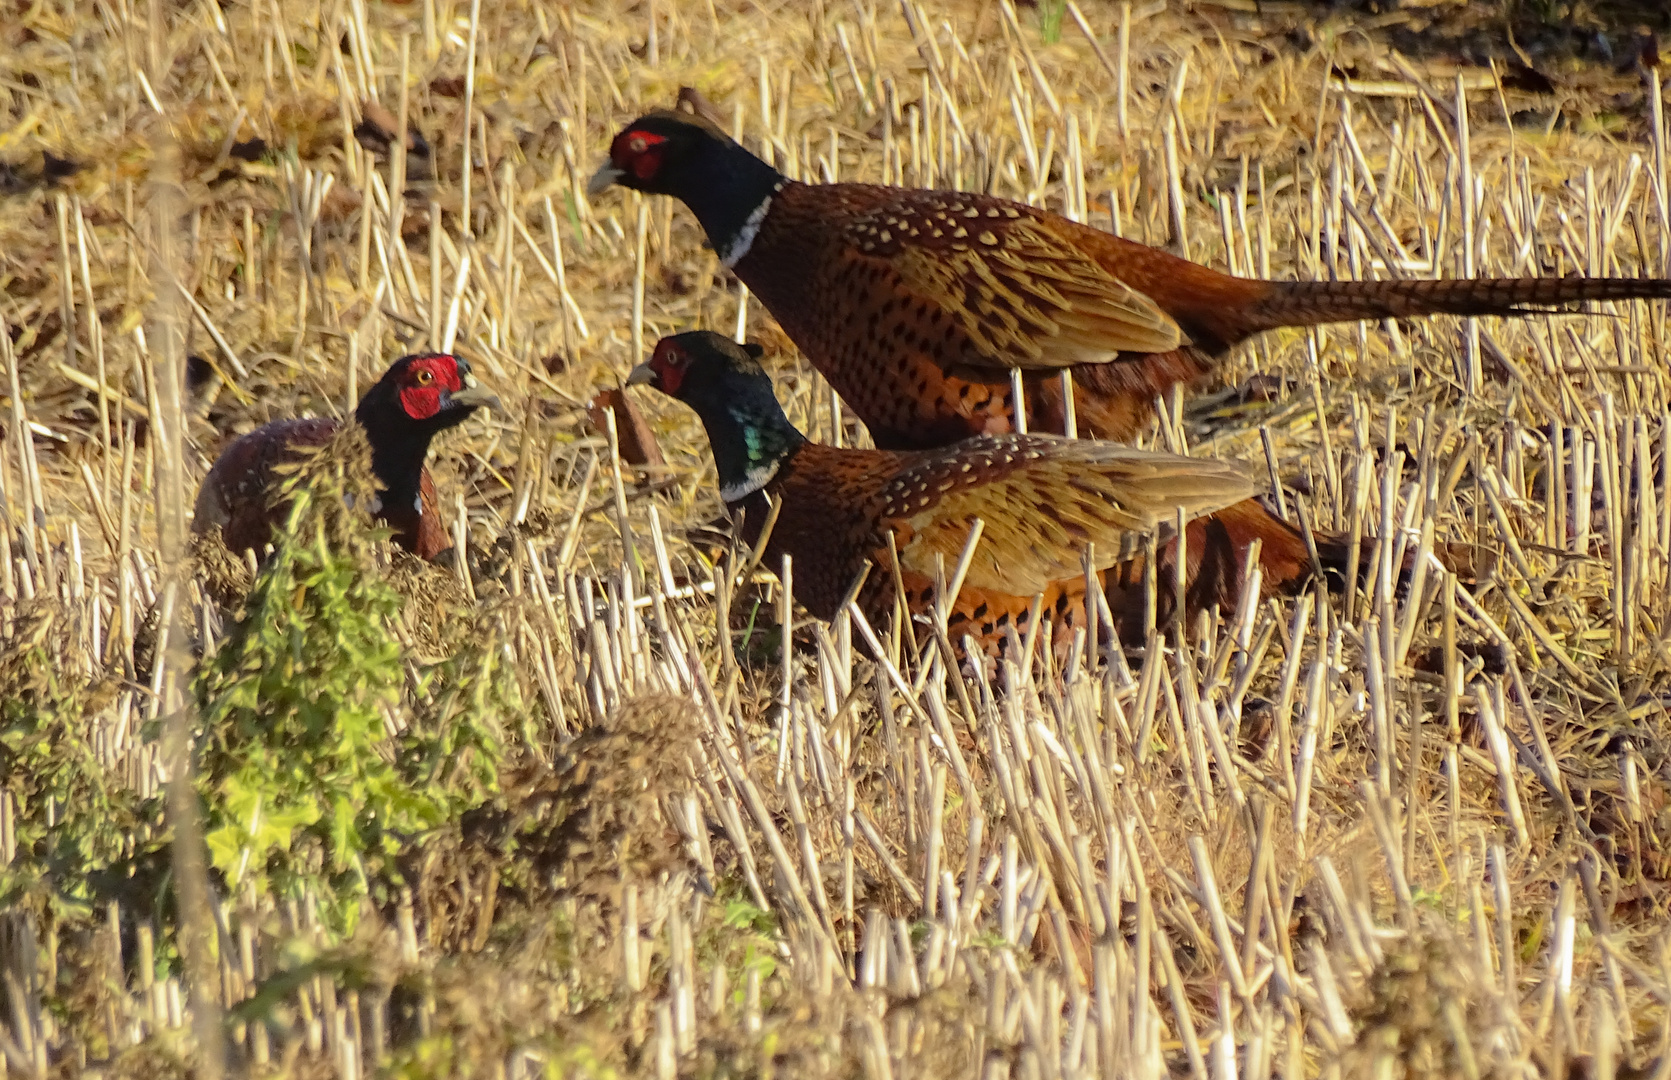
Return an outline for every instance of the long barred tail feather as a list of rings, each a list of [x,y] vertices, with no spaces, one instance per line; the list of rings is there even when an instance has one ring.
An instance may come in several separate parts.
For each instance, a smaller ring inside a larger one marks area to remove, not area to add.
[[[1551,277],[1547,278],[1274,282],[1271,293],[1242,312],[1244,335],[1278,327],[1305,326],[1364,319],[1404,318],[1441,313],[1466,316],[1511,316],[1564,311],[1582,302],[1671,298],[1671,279]]]

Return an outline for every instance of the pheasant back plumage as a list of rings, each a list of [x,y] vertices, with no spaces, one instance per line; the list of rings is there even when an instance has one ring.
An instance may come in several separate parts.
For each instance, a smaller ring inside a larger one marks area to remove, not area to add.
[[[224,545],[233,552],[262,551],[273,541],[283,523],[289,505],[277,498],[282,478],[278,466],[296,461],[303,452],[330,444],[340,427],[340,421],[327,418],[301,418],[273,421],[237,439],[222,452],[204,478],[194,507],[193,530],[199,534],[219,530]],[[453,546],[440,514],[437,490],[431,471],[425,466],[420,473],[416,497],[409,504],[394,500],[377,503],[373,515],[392,530],[395,543],[427,561],[434,561]]]
[[[936,560],[957,561],[977,518],[986,525],[964,579],[972,587],[1031,596],[1079,572],[1084,550],[1090,545],[1098,568],[1114,564],[1140,535],[1173,522],[1180,509],[1189,518],[1247,497],[1254,489],[1241,470],[1215,462],[1145,452],[1105,442],[1034,435],[981,436],[944,449],[901,455],[905,464],[881,489],[880,526],[894,533],[902,569],[933,578]]]
[[[1034,428],[1062,431],[1058,372],[1069,367],[1087,388],[1076,395],[1084,434],[1121,437],[1135,432],[1153,397],[1150,374],[1131,365],[1137,383],[1125,397],[1141,402],[1137,408],[1101,408],[1090,385],[1126,382],[1121,376],[1101,380],[1083,371],[1119,362],[1121,354],[1175,356],[1158,386],[1162,393],[1176,375],[1193,379],[1207,365],[1182,355],[1189,347],[1178,324],[1149,298],[1061,239],[1049,218],[987,196],[847,184],[816,187],[790,183],[777,192],[753,242],[734,269],[869,428],[878,445],[903,448],[941,446],[971,435],[1014,431],[1010,367],[1022,367]]]
[[[903,587],[911,614],[926,614],[937,581],[948,580],[979,521],[981,531],[961,584],[973,601],[958,600],[958,610],[1023,609],[1037,593],[1059,598],[1064,607],[1083,591],[1086,552],[1098,571],[1128,559],[1140,535],[1246,500],[1257,488],[1239,466],[1092,441],[1041,435],[985,436],[929,451],[841,449],[808,442],[788,423],[754,354],[712,332],[693,332],[662,339],[649,362],[635,369],[628,383],[649,383],[674,395],[697,411],[709,434],[722,491],[751,545],[763,542],[769,566],[791,557],[794,594],[816,617],[832,619],[868,563],[871,570],[859,600],[872,617],[884,616]]]
[[[1177,543],[1163,499],[1133,500],[1128,491],[1162,483],[1169,469],[1137,469],[1128,478],[1104,480],[1134,506],[1109,512],[1133,528],[1123,536],[1112,528],[1087,529],[1060,543],[1044,508],[1064,492],[1049,482],[1033,484],[1042,470],[985,471],[979,464],[964,472],[963,450],[916,453],[835,449],[808,443],[782,468],[774,482],[739,506],[745,540],[756,543],[769,512],[767,495],[781,502],[767,547],[769,566],[780,568],[783,554],[792,555],[795,596],[814,616],[833,619],[856,580],[870,568],[856,602],[875,626],[886,627],[902,599],[913,638],[931,630],[940,585],[948,584],[977,513],[986,524],[967,575],[946,613],[946,634],[959,649],[968,634],[987,655],[1001,656],[1011,630],[1025,639],[1035,605],[1061,644],[1088,618],[1082,556],[1090,533],[1098,535],[1094,575],[1123,641],[1141,641],[1151,609],[1161,627],[1175,615]],[[1246,561],[1258,541],[1262,593],[1291,589],[1312,578],[1313,565],[1301,533],[1258,500],[1244,498],[1221,477],[1186,474],[1180,479],[1200,485],[1185,532],[1185,614],[1235,606],[1247,585]],[[1324,571],[1343,576],[1347,563],[1347,541],[1326,533],[1317,540]],[[1156,537],[1156,570],[1146,571],[1143,523]],[[1051,462],[1066,477],[1084,471],[1065,457]],[[1009,438],[972,440],[967,446],[1010,443]],[[1077,445],[1067,440],[1035,440],[1063,448]],[[988,447],[970,456],[1003,453]]]
[[[325,418],[301,418],[273,421],[238,438],[221,452],[202,482],[194,508],[193,530],[201,534],[218,528],[228,549],[238,553],[250,548],[260,553],[270,543],[281,521],[282,510],[272,503],[278,480],[277,466],[295,460],[301,449],[321,447],[329,443],[340,426],[337,420]]]

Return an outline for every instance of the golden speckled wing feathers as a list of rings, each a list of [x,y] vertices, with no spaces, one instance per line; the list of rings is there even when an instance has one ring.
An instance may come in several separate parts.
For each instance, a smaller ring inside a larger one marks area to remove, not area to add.
[[[948,575],[960,554],[976,517],[987,522],[965,583],[972,587],[1028,596],[1041,592],[1051,583],[1079,575],[1085,544],[1094,543],[1099,570],[1116,562],[1124,537],[1173,521],[1180,506],[1188,518],[1217,510],[1254,495],[1257,489],[1240,468],[1226,463],[1139,450],[1110,443],[1030,435],[987,437],[959,445],[955,454],[926,453],[896,475],[880,492],[882,525],[897,532],[902,569],[933,575],[936,554],[944,557]]]
[[[876,260],[879,269],[894,274],[908,304],[929,306],[947,312],[971,342],[967,354],[947,359],[979,367],[1049,369],[1112,361],[1122,352],[1166,354],[1185,341],[1179,325],[1153,299],[1125,284],[1079,247],[1056,234],[1048,220],[984,197],[969,194],[912,192],[852,220],[845,232],[855,258]]]

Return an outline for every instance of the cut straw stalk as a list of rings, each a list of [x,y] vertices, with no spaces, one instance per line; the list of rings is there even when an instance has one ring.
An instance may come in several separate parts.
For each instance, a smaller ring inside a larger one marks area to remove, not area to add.
[[[1664,588],[1666,538],[1671,535],[1663,478],[1665,388],[1653,377],[1653,338],[1664,317],[1654,309],[1592,324],[1489,324],[1479,343],[1510,384],[1483,380],[1471,407],[1481,438],[1446,443],[1448,401],[1437,401],[1437,421],[1407,414],[1395,434],[1380,393],[1343,420],[1333,388],[1396,375],[1397,386],[1458,352],[1454,321],[1405,328],[1389,357],[1378,328],[1312,338],[1315,352],[1279,336],[1248,352],[1261,371],[1311,371],[1309,413],[1276,411],[1262,440],[1273,477],[1279,464],[1297,478],[1289,513],[1303,522],[1340,523],[1383,538],[1353,620],[1368,615],[1359,660],[1331,599],[1243,605],[1203,636],[1188,629],[1175,645],[1187,655],[1165,660],[1166,639],[1155,637],[1140,671],[1124,671],[1125,656],[1108,654],[1112,669],[1092,683],[1081,669],[1099,650],[1090,637],[1052,647],[1042,631],[1015,639],[1026,661],[1008,685],[947,684],[955,676],[939,639],[919,651],[852,618],[893,668],[878,665],[883,698],[843,678],[852,660],[838,630],[814,629],[816,661],[795,661],[785,680],[772,664],[768,694],[777,703],[788,685],[788,755],[781,784],[765,769],[749,773],[803,883],[808,907],[758,869],[777,862],[762,848],[753,812],[712,760],[696,764],[703,815],[721,824],[712,842],[733,848],[750,896],[762,908],[830,919],[842,963],[873,957],[877,995],[909,994],[936,985],[953,987],[975,966],[992,1023],[980,1029],[1013,1039],[1016,1068],[1090,1076],[1114,1060],[1153,1061],[1158,1075],[1163,1045],[1202,1073],[1234,1065],[1259,1076],[1261,1046],[1288,1064],[1330,1052],[1328,1039],[1350,1035],[1356,1016],[1347,1009],[1364,970],[1349,947],[1330,941],[1308,980],[1292,976],[1291,947],[1283,946],[1296,891],[1305,891],[1322,871],[1300,861],[1294,883],[1265,882],[1255,864],[1229,881],[1224,851],[1209,851],[1223,891],[1246,890],[1244,903],[1222,909],[1254,1008],[1204,983],[1202,995],[1164,973],[1173,942],[1218,955],[1213,917],[1177,896],[1196,896],[1200,884],[1183,840],[1195,823],[1192,785],[1219,810],[1242,786],[1256,821],[1260,789],[1290,801],[1272,810],[1271,845],[1284,851],[1333,850],[1343,836],[1373,837],[1382,854],[1355,866],[1341,856],[1342,920],[1363,939],[1380,933],[1357,898],[1366,892],[1385,898],[1375,918],[1393,918],[1400,894],[1389,868],[1399,859],[1414,890],[1421,868],[1411,863],[1413,787],[1430,733],[1415,736],[1408,674],[1398,665],[1434,631],[1450,628],[1443,696],[1446,823],[1433,844],[1454,883],[1465,954],[1492,947],[1497,917],[1509,926],[1533,913],[1509,908],[1529,869],[1518,860],[1469,854],[1472,822],[1501,811],[1505,786],[1518,791],[1528,830],[1570,770],[1582,775],[1594,763],[1544,717],[1584,717],[1599,669],[1640,647]],[[561,341],[568,372],[550,371],[504,393],[546,399],[527,414],[551,429],[517,442],[515,475],[504,494],[464,489],[474,529],[493,529],[501,519],[529,525],[545,510],[558,520],[549,549],[516,543],[525,597],[538,611],[531,636],[550,639],[524,671],[550,714],[535,716],[553,746],[648,687],[689,693],[712,734],[739,760],[759,752],[758,676],[735,675],[722,704],[708,680],[724,648],[708,640],[715,613],[702,591],[677,579],[694,560],[678,529],[700,507],[628,488],[589,517],[596,457],[580,463],[585,443],[563,451],[589,475],[579,488],[544,483],[556,461],[539,461],[554,440],[567,446],[570,422],[563,412],[600,371],[620,369],[627,335],[587,335],[588,327],[616,327],[624,310],[626,246],[637,241],[632,220],[596,215],[575,196],[577,234],[563,238],[555,201],[625,108],[646,72],[620,42],[600,33],[585,10],[542,13],[540,41],[565,41],[554,80],[571,110],[552,188],[523,193],[546,202],[549,240],[535,240],[513,208],[528,174],[507,174],[502,156],[482,164],[464,229],[481,235],[474,249],[433,229],[429,312],[396,221],[367,218],[356,263],[356,237],[337,238],[322,214],[306,233],[325,273],[305,280],[311,265],[297,253],[304,236],[284,226],[256,233],[272,206],[205,207],[197,226],[199,252],[213,252],[217,229],[241,237],[246,297],[213,319],[255,378],[250,389],[266,396],[232,422],[266,419],[292,385],[328,371],[321,393],[339,399],[340,352],[314,357],[316,333],[297,330],[299,312],[316,324],[336,316],[329,275],[384,282],[392,332],[405,332],[400,313],[424,312],[425,330],[481,344],[510,373],[529,362],[517,351],[532,326]],[[1173,30],[1167,14],[1150,9],[1068,12],[1111,39],[1107,65],[1079,38],[1044,48],[1029,12],[992,9],[985,23],[952,17],[932,24],[918,5],[834,8],[823,62],[833,68],[837,94],[826,97],[815,75],[789,80],[769,61],[762,134],[787,169],[830,177],[984,186],[1079,213],[1084,196],[1079,175],[1108,175],[1113,218],[1134,235],[1161,236],[1177,202],[1160,178],[1160,137],[1150,147],[1151,160],[1139,169],[1135,133],[1158,132],[1169,116],[1178,136],[1176,175],[1209,175],[1217,122],[1189,96],[1121,85],[1149,24]],[[1492,156],[1502,128],[1485,110],[1472,114],[1469,137],[1476,177],[1466,184],[1457,151],[1455,94],[1439,99],[1407,77],[1395,129],[1368,124],[1362,105],[1337,111],[1338,92],[1328,90],[1328,116],[1316,116],[1320,75],[1291,65],[1266,78],[1248,65],[1237,42],[1193,51],[1191,67],[1204,90],[1240,73],[1240,98],[1271,118],[1265,137],[1278,146],[1324,134],[1316,213],[1307,217],[1308,183],[1279,188],[1248,168],[1217,215],[1187,214],[1182,235],[1194,252],[1214,252],[1221,241],[1241,271],[1280,275],[1454,273],[1464,253],[1480,268],[1637,268],[1628,218],[1640,224],[1644,261],[1664,265],[1663,128],[1660,118],[1646,145],[1656,155],[1634,170],[1626,152],[1582,148],[1580,158],[1595,171],[1566,190],[1513,153],[1501,167]],[[135,436],[122,417],[141,407],[149,421],[156,380],[149,381],[127,328],[104,343],[109,354],[97,368],[97,311],[123,310],[144,279],[142,262],[122,267],[125,244],[131,257],[138,247],[97,223],[123,193],[77,212],[74,256],[65,262],[67,229],[47,231],[40,264],[74,272],[74,352],[15,367],[14,431],[0,464],[13,527],[3,545],[9,595],[59,596],[90,606],[102,595],[112,654],[127,654],[147,604],[167,592],[152,517],[158,443]],[[347,28],[350,61],[313,47],[313,32],[269,4],[255,13],[225,10],[212,50],[247,56],[248,75],[235,63],[204,69],[213,116],[229,97],[264,79],[263,52],[270,48],[273,88],[341,77],[355,93],[393,89],[373,85],[376,67],[393,69],[387,35],[373,9],[346,2],[324,25]],[[703,933],[703,917],[653,917],[652,895],[638,894],[639,978],[665,969],[665,1036],[657,1035],[656,1058],[690,1047],[693,1025],[686,1014],[694,984],[715,992],[686,936]],[[1506,738],[1507,766],[1460,738],[1482,689],[1465,685],[1457,638],[1514,639],[1555,664],[1561,680],[1514,674],[1512,703],[1485,679],[1484,696]],[[1587,1039],[1589,1002],[1603,996],[1625,1017],[1604,964],[1585,965],[1551,934],[1552,948],[1530,962],[1570,981],[1558,996],[1534,994],[1522,1017],[1534,1032],[1547,1008],[1548,1031],[1564,1037],[1570,1011],[1577,1018],[1573,1038]],[[299,1024],[293,1038],[299,1054],[330,1059],[345,1070],[345,1054],[370,1053],[380,1040],[355,1035],[347,993],[319,993],[319,981],[289,999],[299,1016],[307,1008],[319,1023],[313,1043]],[[1505,549],[1509,581],[1462,588],[1426,560],[1437,540],[1479,536]],[[1657,956],[1633,951],[1652,924],[1627,923],[1603,947],[1634,994],[1665,1001]],[[1064,949],[1067,920],[1103,916],[1105,933],[1117,903],[1136,903],[1136,936],[1095,947],[1087,964]],[[657,77],[671,80],[691,51],[690,35],[714,24],[654,5]],[[938,916],[919,940],[902,937],[898,911],[866,924],[862,895],[867,866],[903,900]],[[963,808],[999,802],[1016,837],[1015,857],[1006,866],[971,814],[967,831],[943,798],[943,776],[956,776]],[[464,7],[426,4],[424,49],[460,70],[470,25]],[[478,20],[473,85],[486,94],[491,56],[534,54],[515,18]],[[663,291],[654,272],[641,275],[646,327],[701,321],[703,302]],[[1618,774],[1624,813],[1650,813],[1654,780],[1630,753],[1599,762],[1603,775]],[[1373,660],[1373,739],[1338,752],[1337,728]],[[1253,754],[1243,698],[1268,679],[1279,691],[1270,745]],[[156,1027],[184,1019],[178,983],[147,982],[131,1012]],[[792,935],[773,940],[782,970],[806,973],[808,986],[828,977],[828,958]],[[1041,960],[1011,969],[970,944],[1001,927],[1008,893],[1008,929]],[[686,249],[684,217],[657,215],[648,233],[659,261],[707,257]],[[762,1024],[763,1003],[779,992],[759,971],[732,980],[744,1026]],[[884,1023],[858,1037],[876,1060],[916,1067],[907,1038]],[[391,175],[354,180],[377,210],[403,214],[404,194]],[[1404,488],[1389,455],[1359,474],[1352,456],[1410,452],[1421,488]],[[1167,400],[1165,438],[1170,446],[1201,441],[1186,411]],[[317,162],[301,161],[295,183],[304,217],[324,190]],[[596,701],[570,670],[570,634],[583,655],[597,645]],[[770,35],[748,41],[751,57],[787,45],[799,49],[805,31],[772,23]],[[1294,986],[1311,1025],[1269,1008],[1268,986]],[[130,749],[136,786],[154,782],[131,720],[113,744]],[[643,584],[615,579],[625,548],[655,554]],[[224,269],[205,255],[191,292],[208,309]],[[74,444],[31,432],[102,439],[104,462],[61,457]],[[1234,1029],[1243,1052],[1227,1057],[1217,1000],[1240,1004]],[[1388,591],[1388,572],[1414,558],[1417,577],[1405,598]],[[269,340],[301,341],[293,367],[263,355]],[[1141,860],[1107,823],[1143,829],[1148,837]],[[411,96],[420,127],[446,99],[419,91]],[[1378,801],[1359,801],[1341,780],[1374,777]],[[462,177],[443,177],[434,191],[438,203],[453,208]],[[1150,806],[1114,814],[1112,791],[1131,790]],[[500,121],[471,108],[473,147]],[[666,427],[671,460],[704,460]],[[86,416],[68,422],[55,387],[86,404]],[[980,728],[977,755],[963,761],[960,726]],[[523,276],[515,236],[537,254],[540,271]],[[267,1060],[264,1026],[246,1038],[251,1060]],[[252,931],[253,954],[276,955],[280,940]],[[1571,926],[1577,895],[1562,912],[1551,898],[1552,929]],[[113,551],[107,570],[86,537],[95,528]],[[855,737],[873,707],[885,732],[874,739]],[[124,83],[125,107],[150,109],[133,79]],[[891,125],[880,140],[861,138],[887,109]],[[1129,123],[1134,141],[1118,142],[1096,136]],[[1470,190],[1476,207],[1472,240],[1462,225]],[[93,411],[99,407],[117,419],[94,435]],[[1629,551],[1604,567],[1580,556]],[[599,585],[577,583],[566,574],[583,566]],[[883,761],[888,779],[874,784],[871,753]],[[1424,591],[1440,595],[1436,620],[1424,608]],[[1510,891],[1486,906],[1485,881]],[[47,309],[63,306],[62,282],[47,294]],[[429,1023],[443,1020],[444,1002],[424,1008]],[[706,1030],[705,1001],[697,1000],[694,1028]],[[835,129],[823,158],[808,147]],[[821,904],[809,868],[816,866],[827,893]],[[144,695],[128,695],[123,710],[145,709]],[[522,1075],[526,1059],[506,1059],[507,1074]],[[1264,973],[1278,955],[1285,983]],[[509,475],[492,448],[478,455]],[[86,75],[77,93],[93,95],[97,81]],[[1548,137],[1565,150],[1576,145],[1555,130]],[[1138,884],[1145,862],[1157,892]],[[1598,619],[1568,618],[1575,611],[1605,611]],[[1559,562],[1546,549],[1581,554]],[[253,959],[240,987],[256,980]],[[83,507],[80,518],[66,516],[69,503]]]

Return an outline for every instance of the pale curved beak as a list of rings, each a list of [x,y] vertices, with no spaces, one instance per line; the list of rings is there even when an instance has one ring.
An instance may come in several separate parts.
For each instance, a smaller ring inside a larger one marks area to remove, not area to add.
[[[451,393],[449,397],[451,406],[455,408],[462,407],[468,408],[485,407],[498,412],[504,412],[499,397],[470,378],[462,390]]]
[[[625,381],[625,385],[654,385],[658,375],[649,363],[641,363],[633,368]]]
[[[587,186],[587,197],[596,197],[618,181],[622,177],[626,175],[625,171],[606,160],[602,166],[593,174]]]

